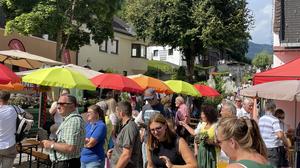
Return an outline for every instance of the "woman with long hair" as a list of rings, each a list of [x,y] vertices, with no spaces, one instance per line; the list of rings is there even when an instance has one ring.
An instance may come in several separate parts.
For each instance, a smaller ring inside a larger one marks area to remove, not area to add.
[[[108,107],[108,109],[106,113],[106,116],[108,116],[108,118],[107,122],[112,125],[111,131],[109,132],[108,133],[110,138],[109,145],[108,149],[112,148],[115,142],[117,135],[118,128],[119,122],[117,117],[116,110],[117,103],[114,98],[109,98],[111,99],[106,100],[106,103]]]
[[[212,106],[211,105],[207,105],[205,106],[204,106],[201,113],[201,117],[202,123],[200,128],[200,132],[197,138],[197,143],[199,143],[198,151],[195,151],[195,154],[197,154],[197,158],[198,164],[199,167],[212,168],[216,168],[217,166],[217,156],[217,149],[216,145],[214,141],[215,135],[215,131],[217,119],[217,113],[216,109]]]
[[[151,117],[148,126],[148,130],[151,132],[148,136],[147,147],[147,159],[148,163],[147,167],[150,168],[154,167],[157,168],[165,168],[165,167],[169,168],[173,167],[196,168],[197,164],[196,160],[193,154],[188,145],[184,139],[176,135],[173,129],[169,127],[169,125],[167,121],[162,114],[156,114]]]
[[[86,129],[86,135],[84,147],[81,152],[81,168],[104,168],[105,160],[104,144],[106,136],[106,131],[107,129],[105,123],[105,115],[103,111],[100,107],[96,105],[93,105],[88,107],[87,118],[88,124],[87,122]]]
[[[226,118],[222,118],[219,123],[217,127],[216,136],[216,141],[229,158],[235,162],[228,165],[227,168],[244,168],[246,167],[251,168],[253,167],[258,168],[272,168],[267,159],[266,147],[259,131],[258,125],[253,119],[245,118],[228,117]]]

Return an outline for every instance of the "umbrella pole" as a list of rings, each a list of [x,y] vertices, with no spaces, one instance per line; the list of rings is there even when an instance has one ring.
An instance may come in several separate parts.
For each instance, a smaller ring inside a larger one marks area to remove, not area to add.
[[[46,113],[47,97],[47,93],[45,92],[40,92],[39,105],[38,121],[38,127],[43,127],[46,121]]]
[[[43,106],[42,108],[43,103],[42,92],[40,92],[39,97],[39,105],[38,120],[38,127],[42,126],[41,125],[41,120],[42,110]]]
[[[297,160],[298,150],[297,139],[300,137],[297,137],[297,130],[296,132],[297,128],[297,100],[295,95],[295,130],[294,135],[295,133],[294,149],[295,154],[294,157],[295,155],[294,162],[295,168],[297,168],[297,163],[298,165]]]

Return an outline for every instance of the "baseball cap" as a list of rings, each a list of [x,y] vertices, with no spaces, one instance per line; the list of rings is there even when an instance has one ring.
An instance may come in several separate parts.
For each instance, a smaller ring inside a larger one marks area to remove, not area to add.
[[[153,88],[149,88],[145,90],[144,93],[144,100],[153,99],[155,95],[156,92],[155,91]]]

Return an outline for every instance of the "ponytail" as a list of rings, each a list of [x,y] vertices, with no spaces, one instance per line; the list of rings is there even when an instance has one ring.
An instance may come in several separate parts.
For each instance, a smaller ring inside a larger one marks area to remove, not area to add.
[[[237,141],[241,148],[251,151],[255,151],[267,158],[266,146],[262,138],[257,124],[255,120],[247,118],[239,118],[239,119],[235,117],[228,117],[220,120],[218,127],[218,131],[220,130],[222,133],[225,139],[233,138],[236,142]]]

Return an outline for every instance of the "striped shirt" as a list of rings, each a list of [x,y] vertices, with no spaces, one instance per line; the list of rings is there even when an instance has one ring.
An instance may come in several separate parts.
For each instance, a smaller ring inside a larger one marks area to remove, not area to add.
[[[280,129],[279,119],[273,116],[270,112],[266,112],[266,114],[259,119],[259,123],[258,123],[261,135],[265,143],[267,148],[272,148],[279,147],[281,144],[281,142],[279,138],[277,137],[276,132],[282,131],[281,127]]]
[[[84,144],[85,136],[85,124],[81,116],[76,112],[72,112],[71,114],[66,117],[58,129],[57,134],[57,143],[65,143],[69,145],[74,145],[76,148],[74,152],[70,153],[63,153],[56,151],[57,160],[60,161],[68,160],[74,158],[79,158],[80,156],[80,149],[83,148]],[[54,155],[54,151],[52,149],[50,152],[50,160],[52,161],[56,160]]]

